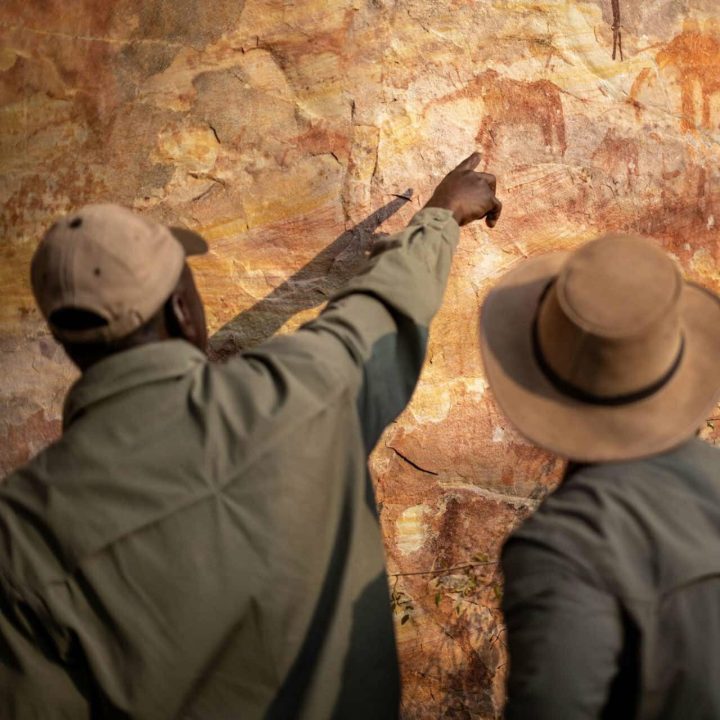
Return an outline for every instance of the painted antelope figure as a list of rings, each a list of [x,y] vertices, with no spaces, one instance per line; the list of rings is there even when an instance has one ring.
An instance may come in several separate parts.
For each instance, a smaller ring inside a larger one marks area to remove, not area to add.
[[[720,93],[720,36],[702,32],[693,24],[688,24],[682,33],[674,38],[656,54],[656,64],[661,71],[669,68],[675,71],[681,92],[680,127],[684,133],[697,129],[697,110],[695,90],[699,88],[701,99],[701,116],[700,127],[707,129],[713,127],[711,119],[711,103],[713,95]],[[633,83],[630,93],[630,99],[635,106],[639,117],[642,107],[638,100],[644,86],[654,83],[650,68],[644,68]]]

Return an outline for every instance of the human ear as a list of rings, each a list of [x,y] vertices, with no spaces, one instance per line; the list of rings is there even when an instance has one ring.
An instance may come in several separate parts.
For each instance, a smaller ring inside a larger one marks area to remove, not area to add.
[[[172,337],[184,339],[193,344],[197,345],[199,340],[199,334],[190,308],[182,292],[174,291],[170,297],[166,305],[166,322],[168,334]]]

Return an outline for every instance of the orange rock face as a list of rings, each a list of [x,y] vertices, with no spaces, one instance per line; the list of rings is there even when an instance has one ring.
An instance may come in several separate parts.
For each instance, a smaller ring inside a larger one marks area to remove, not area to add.
[[[375,236],[401,228],[447,170],[477,146],[496,175],[505,214],[493,232],[479,225],[464,230],[442,311],[433,325],[428,362],[408,410],[389,428],[371,460],[384,530],[405,688],[404,718],[497,718],[502,708],[505,650],[498,600],[503,589],[495,561],[503,539],[552,487],[563,465],[517,436],[493,404],[478,355],[477,318],[483,296],[498,276],[528,255],[574,246],[610,228],[649,234],[679,262],[686,276],[720,290],[718,224],[720,220],[720,31],[715,0],[620,0],[623,59],[613,59],[613,18],[610,0],[506,1],[339,0],[328,2],[156,0],[5,1],[0,8],[0,372],[0,473],[9,472],[57,436],[64,393],[76,374],[42,325],[29,290],[28,262],[41,234],[57,215],[89,202],[115,200],[159,219],[183,223],[206,234],[211,254],[193,261],[213,333],[213,354],[221,357],[297,326],[352,274]],[[704,433],[712,440],[720,439],[711,419]]]

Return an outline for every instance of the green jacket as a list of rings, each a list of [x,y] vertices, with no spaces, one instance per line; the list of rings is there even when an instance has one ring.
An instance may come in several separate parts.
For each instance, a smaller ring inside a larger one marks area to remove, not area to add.
[[[384,242],[366,268],[317,318],[292,335],[276,338],[223,364],[210,364],[202,354],[184,341],[159,342],[115,355],[88,369],[65,401],[63,437],[0,484],[0,719],[101,718],[248,720],[255,718],[395,718],[398,712],[399,678],[380,531],[366,460],[382,431],[408,403],[425,357],[428,326],[441,301],[459,231],[449,210],[427,209],[418,213],[406,230]]]
[[[695,438],[673,450],[641,461],[586,466],[570,474],[560,487],[511,538],[502,552],[506,584],[504,604],[511,664],[506,715],[509,720],[582,720],[594,718],[652,720],[717,720],[720,716],[720,451]]]

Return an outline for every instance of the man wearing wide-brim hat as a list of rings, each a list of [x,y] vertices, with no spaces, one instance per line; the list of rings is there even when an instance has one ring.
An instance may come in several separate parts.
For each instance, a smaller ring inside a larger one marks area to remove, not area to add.
[[[571,253],[553,253],[527,261],[505,276],[484,302],[481,325],[482,347],[487,376],[497,402],[525,438],[571,461],[560,486],[505,544],[502,561],[506,584],[503,602],[510,654],[507,717],[557,720],[583,718],[661,718],[686,720],[720,718],[720,451],[697,438],[697,431],[712,413],[720,395],[720,298],[706,289],[684,281],[674,263],[649,240],[617,234],[602,237]]]

